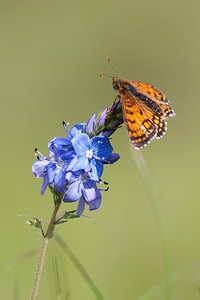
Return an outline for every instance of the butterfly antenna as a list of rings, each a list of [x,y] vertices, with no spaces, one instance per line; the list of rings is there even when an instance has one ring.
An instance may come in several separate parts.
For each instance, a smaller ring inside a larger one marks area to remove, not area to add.
[[[116,78],[118,78],[117,74],[111,62],[109,57],[108,56],[107,60],[111,66],[115,74]],[[100,76],[102,77],[106,77],[115,78],[113,76],[105,75],[101,73]]]
[[[101,73],[100,76],[102,77],[106,77],[115,78],[113,76],[105,75]]]
[[[108,62],[111,66],[115,74],[116,78],[118,78],[117,74],[114,67],[113,66],[111,62],[109,56],[107,59]]]

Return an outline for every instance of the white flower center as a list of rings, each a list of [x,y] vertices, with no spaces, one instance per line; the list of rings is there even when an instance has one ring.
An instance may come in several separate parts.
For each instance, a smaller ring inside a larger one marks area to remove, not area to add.
[[[87,150],[86,155],[88,158],[92,158],[93,154],[93,151],[91,150]]]
[[[62,168],[64,164],[64,162],[60,157],[57,163],[57,167],[59,168]]]
[[[82,174],[80,178],[82,182],[88,181],[87,180],[87,174],[83,173],[85,174]]]

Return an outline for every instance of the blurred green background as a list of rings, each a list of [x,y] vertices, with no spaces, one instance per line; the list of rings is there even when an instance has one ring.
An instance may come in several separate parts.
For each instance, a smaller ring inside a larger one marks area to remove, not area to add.
[[[142,151],[158,193],[166,224],[170,245],[170,250],[173,262],[170,268],[166,265],[162,239],[152,206],[130,150],[130,145],[124,126],[113,135],[112,144],[115,152],[119,153],[121,158],[114,166],[105,166],[103,179],[109,182],[109,191],[103,194],[103,201],[100,209],[91,213],[84,212],[95,219],[80,218],[61,225],[56,230],[80,260],[106,299],[200,299],[200,221],[199,176],[199,113],[200,23],[199,18],[200,2],[196,0],[186,1],[163,1],[159,0],[145,1],[59,1],[0,1],[0,48],[1,148],[1,213],[0,220],[1,234],[0,267],[8,270],[0,273],[0,299],[29,299],[35,274],[39,251],[42,240],[24,222],[25,218],[17,215],[24,214],[38,217],[46,229],[53,209],[53,203],[50,193],[46,192],[44,196],[40,195],[41,180],[35,178],[31,172],[31,165],[35,160],[33,148],[37,147],[44,155],[48,154],[47,143],[57,135],[65,137],[65,132],[61,124],[63,119],[73,125],[88,120],[92,114],[111,106],[116,94],[111,85],[111,79],[98,76],[102,72],[109,75],[114,74],[106,59],[109,55],[119,77],[153,84],[164,92],[177,116],[168,120],[168,131],[163,139],[154,141]],[[59,272],[62,299],[94,299],[94,296],[77,270],[53,238],[49,245],[39,288],[38,299],[56,299],[53,259],[56,255]],[[171,274],[179,274],[178,280],[172,280],[171,295],[160,285],[169,276],[169,268]],[[32,249],[37,249],[34,256],[10,267],[8,263]],[[160,293],[155,297],[140,298],[154,286],[162,287]],[[63,204],[60,210],[73,209],[76,205]]]

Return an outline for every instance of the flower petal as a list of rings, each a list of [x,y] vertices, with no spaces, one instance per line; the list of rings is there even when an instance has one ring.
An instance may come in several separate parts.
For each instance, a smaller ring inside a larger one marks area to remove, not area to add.
[[[85,208],[85,201],[82,196],[79,201],[79,203],[77,209],[76,214],[80,216],[83,212]]]
[[[96,136],[91,139],[91,150],[93,151],[93,155],[97,157],[95,158],[106,159],[112,154],[113,149],[109,141],[108,137],[102,136]]]
[[[81,196],[81,183],[79,182],[75,182],[71,184],[68,188],[64,196],[63,201],[66,202],[73,202],[79,200]]]
[[[87,159],[86,155],[82,154],[78,154],[77,157],[77,161],[75,165],[72,170],[75,171],[79,170],[84,169],[88,166],[88,157]]]
[[[86,157],[86,153],[89,148],[90,150],[90,139],[88,135],[84,133],[83,133],[76,135],[72,140],[72,142],[71,140],[73,146],[76,153],[77,154],[84,154]]]
[[[98,160],[100,161],[104,164],[110,164],[114,163],[120,158],[119,154],[115,153],[113,153],[105,160]]]
[[[94,126],[94,123],[96,115],[97,114],[93,114],[93,115],[89,120],[86,125],[87,131],[88,136],[93,130]]]
[[[87,203],[89,206],[89,210],[91,211],[99,208],[101,203],[101,198],[99,198],[95,200]]]
[[[77,124],[74,126],[72,128],[69,132],[68,134],[68,138],[70,141],[76,136],[81,133],[83,133],[84,125],[85,127],[85,122],[83,123]]]
[[[52,160],[56,159],[59,156],[64,153],[66,153],[67,148],[71,143],[70,141],[64,138],[60,138],[57,136],[48,143],[49,155]]]
[[[88,174],[90,177],[91,178],[94,180],[98,181],[101,177],[103,172],[103,166],[102,162],[98,161],[94,158],[93,158],[90,163],[90,165],[92,172],[88,173]]]
[[[101,124],[105,123],[106,118],[107,116],[108,108],[106,108],[101,114],[101,116],[98,122],[97,121],[97,126],[98,128]]]
[[[46,167],[47,172],[48,176],[48,180],[49,184],[53,183],[54,179],[54,177],[56,170],[56,164],[54,163],[49,163]]]
[[[70,151],[68,153],[68,151],[66,152],[59,157],[63,160],[63,167],[65,170],[69,170],[72,169],[72,168],[75,164],[77,160],[76,155],[74,151]]]
[[[50,162],[45,159],[47,158],[42,158],[40,159],[39,159],[33,163],[32,167],[32,171],[36,178],[42,177],[46,175],[45,171],[46,169],[46,167],[49,163]]]
[[[101,195],[97,187],[95,182],[92,180],[88,179],[87,181],[83,182],[82,187],[82,193],[84,197],[84,199],[88,202],[92,201],[100,197],[101,197]]]
[[[46,172],[46,176],[43,177],[43,181],[41,189],[41,195],[43,195],[48,185],[48,176]]]
[[[76,165],[77,161],[77,156],[74,156],[74,157],[70,162],[66,170],[68,171],[72,170],[72,168]]]
[[[73,171],[67,172],[66,177],[66,178],[68,181],[68,183],[69,185],[78,180],[82,173],[82,171],[80,170],[76,171],[75,172]]]
[[[66,172],[61,168],[58,169],[58,167],[54,177],[54,184],[56,188],[59,192],[63,192],[65,191],[66,179]]]

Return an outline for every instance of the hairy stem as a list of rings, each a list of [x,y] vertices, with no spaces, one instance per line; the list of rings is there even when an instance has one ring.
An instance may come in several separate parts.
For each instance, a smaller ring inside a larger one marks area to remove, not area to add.
[[[38,262],[38,264],[35,277],[32,291],[31,300],[35,300],[37,295],[38,288],[41,274],[44,260],[47,247],[49,239],[51,236],[54,225],[55,227],[55,222],[56,216],[60,206],[61,202],[62,199],[58,199],[55,205],[55,206],[50,222],[45,235],[44,236],[40,254]]]
[[[45,237],[44,236],[43,241],[40,254],[37,268],[35,278],[33,287],[32,291],[31,300],[35,300],[36,298],[38,288],[41,274],[42,269],[45,256],[46,248],[47,250],[48,241],[49,239]]]

